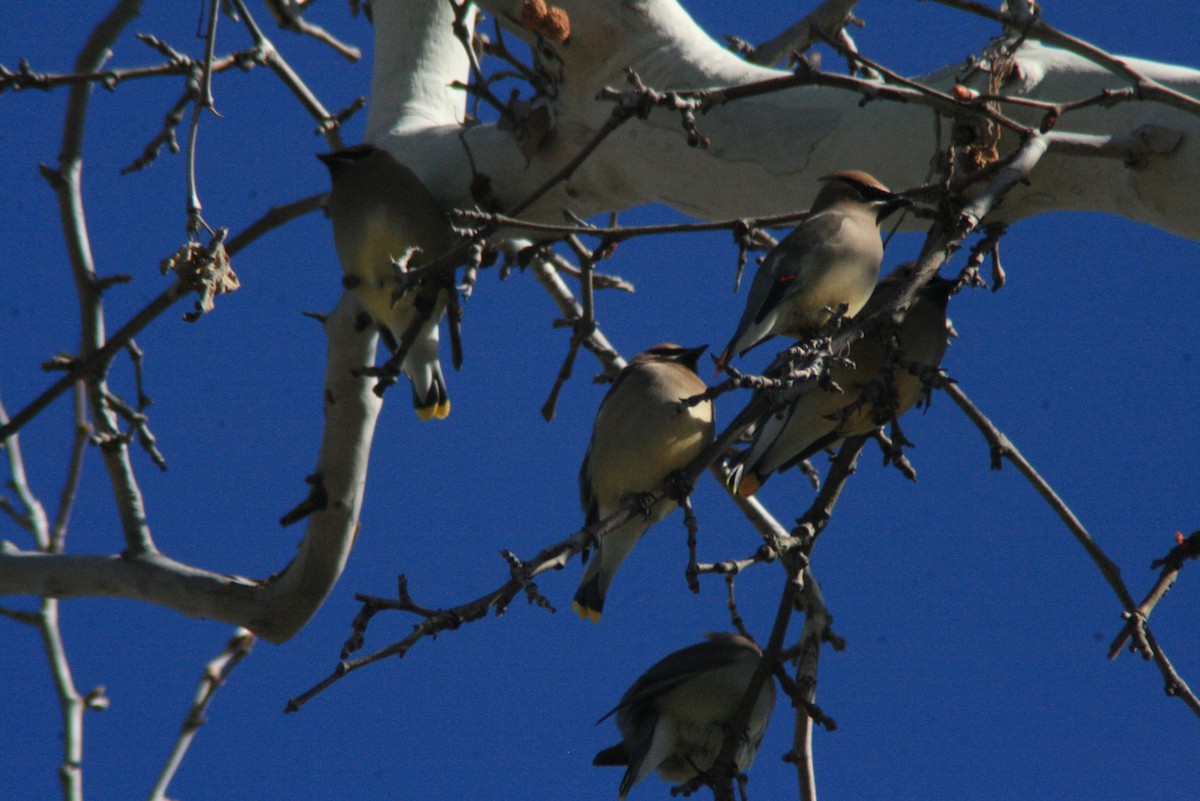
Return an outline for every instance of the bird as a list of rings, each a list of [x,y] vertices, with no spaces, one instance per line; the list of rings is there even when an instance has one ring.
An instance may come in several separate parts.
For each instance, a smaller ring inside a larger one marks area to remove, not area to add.
[[[857,314],[870,296],[880,274],[883,247],[879,231],[880,223],[899,207],[912,205],[911,201],[888,190],[884,185],[866,172],[851,170],[832,173],[819,179],[825,183],[813,203],[809,216],[763,258],[750,288],[747,303],[736,330],[717,362],[719,371],[731,360],[776,334],[799,338],[815,335],[828,321],[832,310],[845,303],[849,317]]]
[[[450,401],[438,353],[439,325],[447,303],[447,286],[424,281],[396,300],[394,293],[401,270],[395,261],[411,255],[408,267],[416,267],[450,250],[456,238],[449,221],[430,192],[413,172],[385,151],[367,144],[317,156],[328,168],[333,182],[328,202],[336,249],[343,269],[343,284],[354,291],[391,351],[398,351],[405,331],[421,315],[427,315],[400,367],[411,383],[413,405],[421,421],[448,417]]]
[[[698,359],[707,346],[688,349],[664,342],[637,355],[620,371],[601,403],[579,475],[580,501],[585,514],[585,526],[591,526],[620,510],[633,495],[655,491],[672,474],[690,464],[713,439],[714,411],[710,399],[680,410],[679,401],[702,393],[708,388],[698,374]],[[587,564],[572,605],[579,617],[599,622],[607,592],[616,571],[644,533],[676,508],[677,503],[665,497],[645,515],[636,515],[598,540],[594,557]]]
[[[600,719],[599,723],[614,715],[624,741],[599,752],[592,762],[597,766],[628,766],[619,787],[619,799],[625,799],[631,788],[657,769],[662,779],[678,785],[711,768],[738,713],[752,676],[762,660],[761,648],[744,636],[710,631],[704,641],[673,652],[650,667],[622,697],[617,707]],[[740,773],[749,769],[763,738],[775,703],[775,685],[770,673],[755,700],[746,730],[741,733],[734,760]]]
[[[786,469],[844,438],[868,433],[886,421],[878,419],[879,412],[873,403],[863,403],[842,419],[841,411],[856,402],[873,381],[879,377],[888,353],[882,328],[853,343],[847,355],[851,364],[831,368],[831,379],[842,388],[844,394],[817,387],[797,398],[781,415],[769,414],[760,422],[751,445],[735,459],[728,483],[743,497],[752,497],[773,472]],[[948,345],[947,304],[956,282],[935,276],[917,293],[896,335],[902,359],[931,367],[939,366]],[[924,389],[921,379],[899,365],[893,372],[895,418],[899,417],[918,402]],[[882,280],[861,312],[864,318],[894,301],[909,273],[903,267]]]

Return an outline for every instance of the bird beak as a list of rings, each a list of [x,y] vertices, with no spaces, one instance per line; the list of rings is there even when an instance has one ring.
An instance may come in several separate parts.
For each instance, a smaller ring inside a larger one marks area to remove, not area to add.
[[[882,223],[886,218],[899,209],[903,208],[908,209],[915,207],[915,203],[908,198],[898,195],[894,195],[889,199],[879,205],[876,218],[878,223]]]
[[[707,349],[708,345],[707,344],[689,349],[680,349],[674,359],[674,361],[687,367],[693,372],[699,375],[699,358]]]

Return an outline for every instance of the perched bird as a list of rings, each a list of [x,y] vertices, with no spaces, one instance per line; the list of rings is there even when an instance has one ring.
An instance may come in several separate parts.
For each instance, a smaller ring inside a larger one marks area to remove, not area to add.
[[[810,215],[763,258],[748,293],[747,304],[736,331],[718,361],[718,367],[776,334],[798,338],[818,333],[831,316],[829,311],[844,303],[850,316],[856,315],[869,298],[878,279],[882,258],[882,243],[878,225],[895,210],[912,202],[891,192],[877,180],[863,171],[842,171],[820,178],[826,182],[814,201]]]
[[[714,414],[711,400],[679,411],[680,400],[705,392],[706,386],[697,373],[697,361],[707,346],[690,349],[671,344],[660,344],[636,356],[619,374],[601,403],[579,477],[581,503],[589,526],[617,512],[633,494],[653,492],[674,472],[683,468],[701,453],[713,438]],[[607,591],[616,571],[643,534],[677,507],[675,502],[664,498],[646,515],[637,515],[599,539],[593,559],[587,565],[572,605],[581,618],[599,621]]]
[[[842,410],[858,401],[862,393],[881,373],[887,353],[883,330],[877,330],[851,346],[847,357],[853,364],[831,368],[831,378],[843,389],[844,395],[818,387],[802,395],[779,416],[771,413],[760,423],[751,446],[735,460],[729,483],[743,497],[751,497],[773,472],[787,468],[846,437],[868,433],[887,421],[878,419],[880,412],[873,403],[864,403],[841,420]],[[918,292],[897,334],[901,359],[932,367],[939,366],[948,344],[946,312],[950,292],[956,282],[935,276]],[[898,365],[893,372],[895,418],[901,416],[920,399],[924,388],[921,379]],[[871,314],[894,300],[907,276],[902,270],[883,279],[862,311],[863,316]]]
[[[317,155],[329,169],[333,183],[328,205],[345,286],[354,290],[365,310],[379,327],[383,338],[393,352],[397,351],[406,329],[422,314],[428,313],[400,367],[411,383],[413,404],[420,419],[445,418],[450,412],[450,400],[438,355],[439,323],[447,302],[446,287],[424,282],[397,299],[392,299],[400,271],[395,262],[413,250],[408,266],[413,268],[448,251],[456,239],[448,220],[431,194],[412,172],[386,152],[369,145],[361,145],[333,153]]]
[[[630,789],[656,769],[664,780],[679,785],[713,766],[748,687],[752,675],[763,658],[758,645],[741,636],[725,633],[708,633],[707,640],[670,653],[644,673],[624,695],[616,708],[601,718],[601,722],[615,713],[623,741],[596,754],[594,766],[628,766],[619,788],[619,799],[625,799]],[[775,700],[774,680],[769,675],[754,703],[746,730],[741,734],[734,759],[739,771],[745,772],[751,765],[765,733]]]

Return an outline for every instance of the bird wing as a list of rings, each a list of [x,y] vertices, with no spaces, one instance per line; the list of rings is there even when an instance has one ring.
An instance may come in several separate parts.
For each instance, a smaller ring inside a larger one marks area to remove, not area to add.
[[[811,281],[812,273],[803,269],[804,263],[810,253],[834,239],[839,233],[845,220],[845,215],[826,211],[813,216],[800,225],[769,253],[755,277],[748,300],[747,314],[755,307],[753,323],[761,323],[767,313],[781,302],[786,296],[802,292]],[[756,291],[761,297],[761,302],[754,304]]]
[[[668,655],[647,670],[624,695],[617,706],[600,718],[599,723],[616,713],[631,706],[648,702],[659,695],[700,674],[734,665],[753,647],[747,640],[723,636],[717,639],[694,644]]]
[[[598,500],[595,495],[590,467],[590,462],[595,436],[593,431],[593,437],[584,456],[579,473],[579,485],[580,503],[585,515],[585,526],[593,524],[599,520]],[[619,372],[603,398],[597,412],[597,418],[618,387],[624,382],[630,371],[632,365],[628,365]]]
[[[813,270],[805,268],[805,263],[812,253],[841,231],[845,215],[825,211],[807,219],[793,231],[763,259],[756,273],[748,294],[745,310],[734,333],[722,354],[721,362],[747,351],[771,336],[770,329],[774,326],[767,319],[787,296],[803,291],[813,280]]]
[[[591,444],[585,453],[579,472],[579,487],[580,503],[585,515],[585,526],[591,525],[599,520],[598,503],[592,485],[590,470]]]

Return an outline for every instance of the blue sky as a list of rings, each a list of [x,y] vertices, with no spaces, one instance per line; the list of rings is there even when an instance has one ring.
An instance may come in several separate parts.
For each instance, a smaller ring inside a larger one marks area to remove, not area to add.
[[[617,738],[613,724],[593,725],[646,666],[711,629],[728,629],[723,583],[709,579],[697,598],[683,584],[684,531],[677,515],[655,528],[621,570],[601,625],[584,625],[568,612],[578,564],[538,582],[560,611],[553,616],[517,601],[503,618],[479,621],[342,680],[295,715],[282,715],[285,702],[330,672],[356,609],[353,593],[388,594],[403,571],[418,602],[455,605],[501,583],[501,547],[528,556],[580,526],[575,480],[602,388],[589,382],[596,365],[582,358],[549,426],[538,415],[568,343],[553,307],[532,277],[516,273],[502,283],[489,271],[466,306],[464,370],[447,376],[455,409],[446,422],[418,424],[403,392],[391,392],[379,421],[359,541],[341,583],[305,631],[281,647],[260,642],[218,695],[170,794],[179,799],[614,798],[620,771],[591,767],[591,756]],[[815,738],[822,799],[1182,799],[1196,793],[1197,718],[1164,694],[1156,669],[1127,653],[1113,664],[1104,657],[1121,609],[1090,560],[1012,467],[990,472],[986,444],[947,398],[936,396],[931,411],[904,418],[920,480],[909,484],[869,447],[815,555],[814,567],[847,650],[823,655],[817,702],[840,726]],[[1055,487],[1122,570],[1136,598],[1151,585],[1150,561],[1195,527],[1200,432],[1197,316],[1200,246],[1120,218],[1059,213],[1018,223],[1002,245],[1008,287],[958,295],[949,310],[959,333],[944,366]],[[181,322],[182,303],[142,334],[152,426],[171,468],[162,474],[139,452],[134,456],[158,545],[175,558],[214,570],[265,577],[291,558],[299,533],[275,522],[302,497],[319,441],[324,334],[300,312],[331,310],[341,290],[328,221],[314,214],[262,239],[234,261],[243,287],[195,325]],[[105,685],[112,708],[85,719],[85,792],[95,800],[146,796],[169,751],[202,669],[231,635],[230,627],[131,602],[78,599],[62,604],[63,631],[79,688]],[[66,91],[7,93],[0,100],[0,398],[13,413],[50,381],[38,364],[78,345],[78,312],[53,197],[35,167],[56,160]],[[85,152],[87,216],[100,274],[129,273],[135,280],[105,296],[110,331],[165,287],[157,264],[184,240],[183,157],[165,154],[148,170],[122,178],[183,88],[177,80],[134,81],[94,96]],[[312,121],[265,69],[216,78],[217,118],[202,125],[199,169],[206,219],[238,231],[269,208],[327,187]],[[626,357],[656,342],[724,344],[744,304],[728,292],[736,255],[725,234],[624,243],[606,268],[636,283],[637,295],[600,294],[598,321]],[[34,630],[0,619],[4,684],[0,689],[0,796],[18,801],[56,797],[60,724],[51,682]],[[1200,9],[1164,1],[1045,4],[1053,24],[1115,52],[1200,67]],[[979,51],[994,28],[932,4],[862,3],[859,46],[900,73],[917,74]],[[60,1],[0,11],[0,64],[65,72],[101,10]],[[331,2],[312,17],[368,54],[355,66],[314,42],[278,31],[268,33],[330,109],[369,92],[370,27]],[[63,399],[21,433],[32,488],[54,509],[69,446],[71,406]],[[100,458],[90,452],[68,549],[80,553],[114,553],[123,547]],[[1153,618],[1153,629],[1186,679],[1200,685],[1200,644],[1194,628],[1197,575],[1190,569]],[[749,555],[759,540],[710,479],[695,491],[703,559]],[[804,11],[755,0],[685,4],[707,30],[760,42]],[[157,60],[132,34],[148,31],[197,56],[195,3],[186,8],[152,7],[118,42],[113,67]],[[778,758],[790,747],[792,717],[781,701],[750,780],[752,799],[795,797],[795,772]],[[738,579],[742,612],[754,634],[764,640],[778,599],[780,569],[767,565]],[[773,478],[760,497],[786,522],[812,500],[806,480],[794,472]],[[369,648],[405,635],[412,619],[381,615],[369,629]],[[884,268],[916,256],[920,239],[901,235],[889,247]],[[221,51],[246,45],[236,25],[223,19]],[[669,797],[657,778],[634,790],[635,799]],[[132,395],[130,369],[120,362],[112,384]],[[0,517],[0,537],[28,546],[19,530]],[[649,208],[624,220],[675,219],[669,211]],[[730,398],[718,406],[719,424],[737,411]],[[348,144],[361,137],[361,118],[345,131]]]

